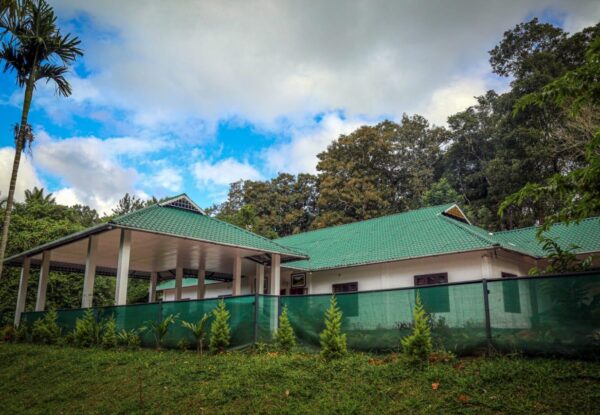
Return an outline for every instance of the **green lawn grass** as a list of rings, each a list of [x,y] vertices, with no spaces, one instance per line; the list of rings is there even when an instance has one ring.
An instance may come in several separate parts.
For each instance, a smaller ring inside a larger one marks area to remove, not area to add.
[[[200,357],[191,352],[139,350],[133,351],[89,349],[21,344],[0,344],[0,412],[9,414],[36,413],[52,414],[87,413],[107,414],[112,413],[363,413],[504,413],[508,414],[553,413],[597,413],[600,409],[600,362],[546,359],[506,358],[468,358],[449,363],[435,363],[422,370],[413,369],[389,357],[352,354],[341,360],[326,363],[314,354],[277,355],[273,353],[259,354],[240,352]],[[435,391],[431,384],[440,384]]]

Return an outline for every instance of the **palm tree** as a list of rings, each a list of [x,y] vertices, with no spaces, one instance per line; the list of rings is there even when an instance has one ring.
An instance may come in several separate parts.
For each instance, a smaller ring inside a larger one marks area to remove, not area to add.
[[[57,25],[57,18],[53,10],[45,0],[24,1],[24,13],[5,13],[0,19],[0,30],[8,33],[3,39],[0,52],[0,61],[4,61],[4,71],[15,71],[17,85],[25,89],[20,125],[15,128],[15,154],[4,218],[0,243],[0,277],[2,271],[17,177],[21,155],[27,143],[31,144],[34,137],[28,122],[28,116],[36,84],[39,80],[52,81],[56,84],[56,94],[67,97],[71,94],[71,87],[65,76],[68,71],[68,65],[75,61],[78,56],[82,56],[83,52],[79,47],[80,39],[69,34],[63,35]]]
[[[30,190],[25,190],[25,202],[27,203],[50,204],[50,205],[55,204],[55,199],[52,193],[45,194],[44,188],[35,187]]]

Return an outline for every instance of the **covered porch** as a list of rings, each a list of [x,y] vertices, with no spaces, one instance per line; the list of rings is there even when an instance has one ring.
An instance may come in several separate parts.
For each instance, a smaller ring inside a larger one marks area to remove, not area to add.
[[[38,272],[38,288],[35,306],[36,311],[45,311],[48,280],[50,271],[81,273],[83,280],[83,289],[81,295],[81,308],[92,307],[94,295],[94,283],[97,275],[114,276],[116,280],[114,298],[114,305],[126,305],[128,282],[132,278],[149,280],[148,303],[156,302],[156,283],[173,279],[175,284],[175,301],[182,300],[183,278],[197,278],[196,299],[205,299],[207,281],[225,281],[231,283],[228,295],[235,296],[260,293],[279,295],[280,291],[282,262],[305,257],[303,255],[243,229],[207,216],[184,194],[175,198],[114,219],[109,222],[32,249],[7,259],[6,265],[21,266],[21,272],[15,316],[15,326],[19,324],[25,305],[28,282],[34,271]]]

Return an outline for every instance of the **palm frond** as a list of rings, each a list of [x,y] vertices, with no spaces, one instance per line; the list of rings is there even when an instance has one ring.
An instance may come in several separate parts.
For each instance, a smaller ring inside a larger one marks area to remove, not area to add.
[[[36,74],[36,81],[41,79],[45,79],[47,84],[51,80],[55,82],[56,86],[56,93],[65,97],[71,95],[72,91],[71,87],[67,80],[66,81],[65,75],[68,71],[68,67],[64,66],[60,66],[48,64],[41,65]]]

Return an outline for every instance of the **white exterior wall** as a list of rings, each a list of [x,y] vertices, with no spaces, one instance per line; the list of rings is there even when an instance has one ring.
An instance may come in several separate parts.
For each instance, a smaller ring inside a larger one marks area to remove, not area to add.
[[[410,287],[414,286],[414,275],[441,273],[447,273],[449,283],[483,279],[485,271],[483,255],[489,255],[491,259],[492,275],[488,278],[501,278],[501,271],[525,276],[531,266],[523,264],[523,259],[519,264],[518,259],[504,254],[501,258],[500,253],[489,251],[471,252],[377,264],[314,272],[310,273],[308,294],[332,293],[332,284],[358,282],[359,291],[365,291],[396,288]],[[282,287],[288,287],[292,271],[286,270],[282,274]]]
[[[220,296],[228,295],[232,295],[233,283],[231,282],[225,282],[223,283],[214,283],[205,285],[206,288],[205,299],[216,298]],[[197,295],[196,287],[195,285],[182,288],[182,300],[191,299],[197,299]],[[171,289],[167,289],[162,291],[163,294],[162,301],[175,301],[175,288]],[[250,294],[249,278],[243,275],[242,280],[242,287],[241,294],[243,295]]]

